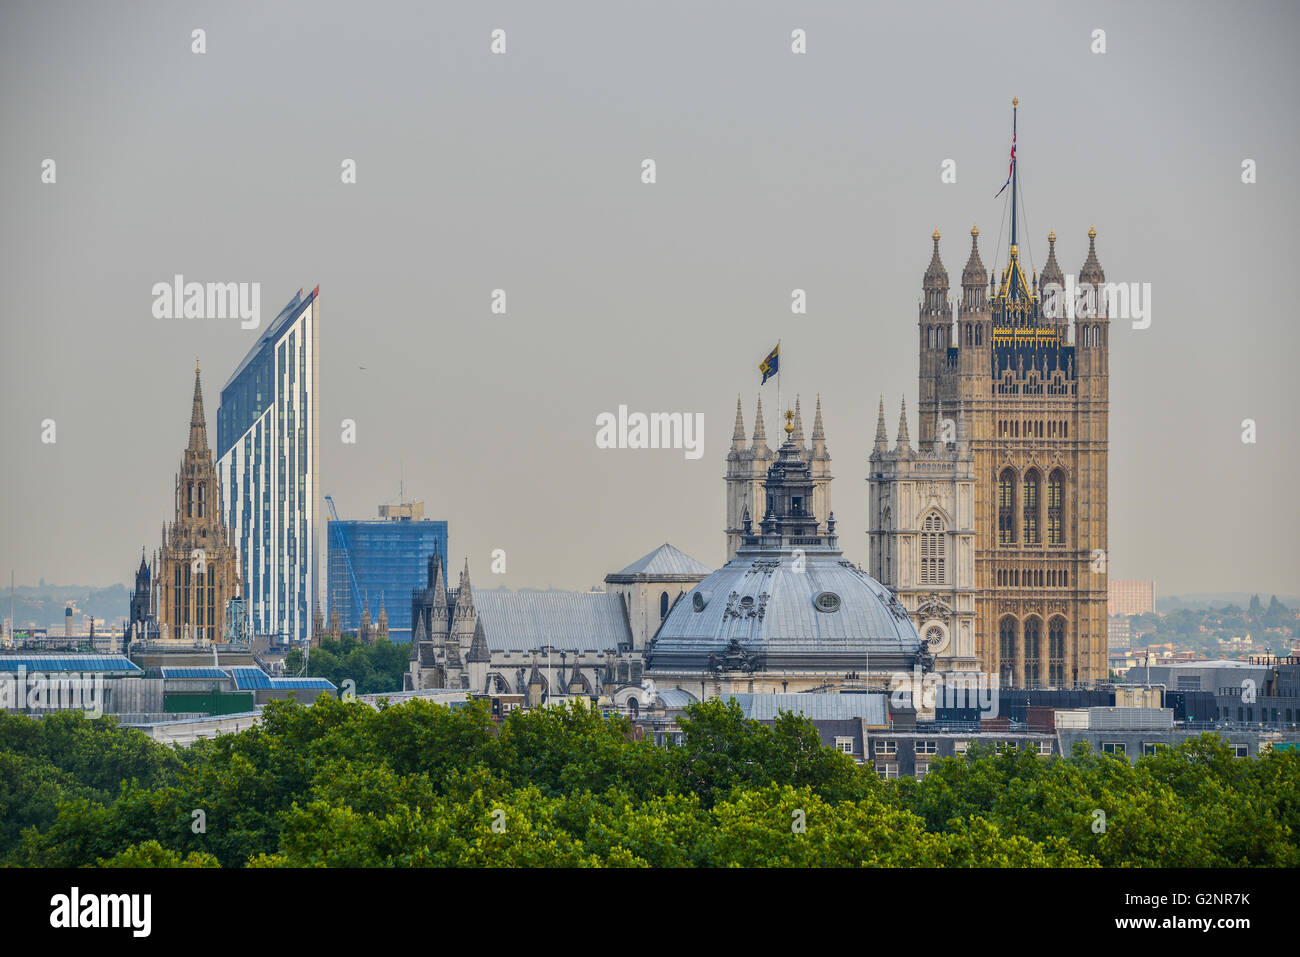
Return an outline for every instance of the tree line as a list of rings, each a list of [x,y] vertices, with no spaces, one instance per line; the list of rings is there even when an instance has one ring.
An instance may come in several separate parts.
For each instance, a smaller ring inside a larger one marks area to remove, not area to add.
[[[965,757],[937,759],[924,779],[885,780],[822,742],[809,720],[786,713],[770,725],[746,720],[735,701],[694,704],[683,717],[684,742],[664,748],[636,736],[630,722],[576,705],[513,712],[498,726],[479,702],[451,708],[417,700],[380,710],[323,696],[312,705],[270,702],[259,727],[180,748],[158,745],[139,731],[69,712],[34,719],[0,713],[0,861],[11,866],[299,867],[304,866],[1069,866],[1295,866],[1300,863],[1300,755],[1288,751],[1241,760],[1211,734],[1130,763],[1081,748],[1067,757],[1043,757],[1029,749],[996,753],[975,744]]]

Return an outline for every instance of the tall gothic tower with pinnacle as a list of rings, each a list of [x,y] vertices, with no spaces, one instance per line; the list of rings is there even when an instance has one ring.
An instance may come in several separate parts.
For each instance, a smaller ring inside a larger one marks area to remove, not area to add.
[[[189,438],[175,482],[174,521],[163,528],[162,542],[154,561],[153,610],[164,640],[191,642],[220,642],[225,640],[227,601],[238,596],[237,554],[221,516],[221,486],[208,442],[199,369],[197,359]]]
[[[978,251],[979,228],[971,227],[971,249],[956,302],[950,301],[947,276],[939,257],[939,230],[934,231],[932,258],[923,278],[919,312],[918,443],[924,449],[955,438],[954,417],[960,409],[974,462],[974,511],[975,650],[986,673],[998,675],[1003,686],[1069,688],[1094,685],[1107,679],[1108,320],[1104,273],[1096,255],[1096,229],[1088,229],[1088,254],[1077,279],[1097,286],[1096,304],[1071,319],[1057,305],[1064,278],[1056,258],[1056,233],[1048,233],[1049,253],[1041,276],[1026,276],[1018,232],[1018,171],[1012,152],[1010,236],[1006,264],[988,277]],[[880,580],[896,588],[896,567]],[[871,535],[891,531],[876,525]]]

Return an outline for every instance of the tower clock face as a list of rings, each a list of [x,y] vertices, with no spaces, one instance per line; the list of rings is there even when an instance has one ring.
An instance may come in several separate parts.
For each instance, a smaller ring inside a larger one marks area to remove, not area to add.
[[[921,629],[922,638],[926,643],[929,653],[938,654],[947,649],[950,639],[946,628],[940,622],[927,622]]]

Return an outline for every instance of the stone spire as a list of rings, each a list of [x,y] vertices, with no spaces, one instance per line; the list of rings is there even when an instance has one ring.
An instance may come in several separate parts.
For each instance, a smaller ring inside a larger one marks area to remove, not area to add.
[[[947,290],[949,286],[949,280],[947,272],[941,261],[939,250],[940,233],[936,226],[932,235],[933,247],[932,258],[925,272],[923,280],[923,290]]]
[[[490,661],[490,654],[486,640],[485,632],[481,617],[476,622],[472,641],[466,657],[466,662],[485,662]]]
[[[1105,280],[1104,272],[1096,255],[1095,244],[1096,233],[1095,226],[1091,226],[1088,232],[1089,242],[1089,251],[1084,264],[1079,273],[1080,283],[1104,284]]]
[[[472,587],[470,579],[470,574],[468,560],[466,557],[463,569],[460,576],[457,603],[459,607],[462,596],[470,602],[469,607],[472,608]]]
[[[880,398],[874,448],[875,451],[884,452],[888,451],[888,439],[882,393]]]
[[[419,656],[419,648],[420,644],[428,641],[428,634],[425,623],[423,614],[418,614],[415,621],[411,644],[410,660],[416,660]]]
[[[970,233],[972,240],[971,252],[962,274],[962,282],[963,290],[975,290],[980,291],[988,282],[988,275],[980,256],[978,248],[978,239],[979,231],[977,225],[973,224]]]
[[[910,452],[910,439],[908,431],[905,397],[901,406],[899,425],[897,437],[897,447],[900,452]]]
[[[799,397],[797,395],[796,399],[793,440],[797,446],[801,449],[805,447],[805,435],[801,417],[801,413]]]
[[[816,406],[815,417],[812,435],[812,449],[815,456],[824,455],[826,451],[825,444],[825,438],[819,393],[816,400]]]
[[[1041,284],[1044,289],[1051,284],[1056,283],[1063,291],[1064,285],[1064,277],[1057,260],[1055,250],[1056,235],[1053,229],[1048,235],[1049,255],[1041,276]]]
[[[432,604],[435,609],[447,609],[447,597],[440,552],[436,548],[428,560],[428,587],[433,590],[432,599]]]
[[[738,394],[737,400],[736,415],[731,448],[734,452],[744,449],[745,445],[745,436],[741,403],[741,398]]]
[[[761,398],[761,394],[757,401],[755,425],[751,446],[754,450],[766,449],[767,447]]]
[[[206,432],[206,423],[202,395],[199,362],[196,357],[195,383],[190,428],[190,434],[187,451],[204,457],[209,454],[209,447]]]
[[[338,613],[337,604],[332,595],[331,597],[328,624],[327,628],[330,636],[337,639],[341,633],[341,626]]]
[[[379,634],[387,637],[389,632],[388,623],[388,618],[386,612],[384,592],[381,591],[381,601],[378,618],[377,626]]]

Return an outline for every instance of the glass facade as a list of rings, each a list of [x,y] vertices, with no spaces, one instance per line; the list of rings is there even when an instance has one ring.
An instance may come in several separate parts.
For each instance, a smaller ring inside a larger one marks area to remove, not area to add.
[[[300,291],[268,327],[223,388],[217,418],[218,467],[223,481],[223,513],[239,552],[241,588],[249,634],[268,637],[273,643],[309,640],[318,585],[317,564],[319,517],[318,460],[318,287],[304,298]]]
[[[359,630],[363,603],[369,601],[372,622],[377,621],[381,599],[386,609],[391,640],[406,642],[411,638],[411,592],[426,586],[427,560],[437,549],[445,569],[447,565],[448,522],[444,521],[422,520],[418,521],[341,521],[328,523],[328,603],[324,611],[327,617],[331,608],[337,611],[343,632]],[[355,601],[342,546],[345,542],[362,603]]]

